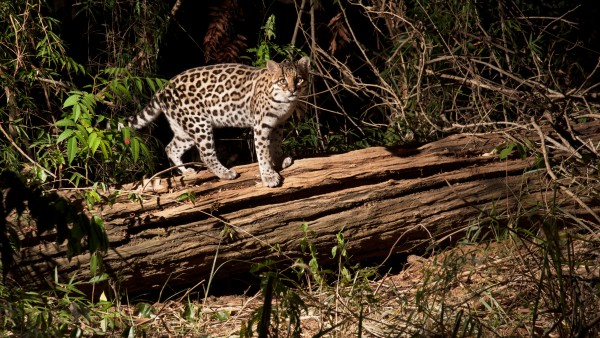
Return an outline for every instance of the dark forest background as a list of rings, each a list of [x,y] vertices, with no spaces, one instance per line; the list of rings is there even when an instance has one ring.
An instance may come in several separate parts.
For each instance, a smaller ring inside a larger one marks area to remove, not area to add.
[[[550,191],[566,194],[589,215],[580,219],[561,210],[551,203],[540,208],[547,213],[537,232],[513,227],[508,232],[543,252],[543,261],[561,271],[564,247],[570,249],[575,239],[559,232],[557,224],[593,237],[596,244],[599,218],[586,204],[600,201],[597,186],[600,163],[600,150],[574,131],[578,125],[597,121],[600,117],[600,7],[596,0],[558,1],[528,0],[263,0],[158,1],[142,0],[0,0],[0,190],[0,264],[5,277],[0,285],[0,315],[6,332],[25,332],[31,327],[50,336],[80,333],[80,313],[84,308],[113,329],[133,337],[132,327],[102,317],[115,303],[90,303],[74,285],[52,284],[50,293],[36,293],[11,283],[5,276],[17,257],[25,234],[44,234],[59,246],[67,242],[69,257],[88,251],[92,254],[92,283],[109,278],[102,271],[101,253],[109,247],[101,218],[89,213],[100,203],[110,204],[119,194],[109,195],[107,187],[138,181],[170,166],[163,151],[172,134],[164,119],[158,119],[152,127],[139,131],[115,128],[119,121],[140,111],[155,92],[173,76],[189,68],[232,61],[261,67],[270,59],[280,61],[308,55],[311,60],[311,84],[304,111],[292,117],[286,127],[285,151],[299,158],[342,152],[374,146],[406,147],[427,143],[455,133],[502,133],[507,140],[495,150],[499,161],[513,157],[533,158],[531,171],[542,171]],[[218,152],[228,167],[254,161],[250,130],[226,130],[218,132]],[[549,330],[560,326],[561,333],[589,332],[600,319],[578,316],[576,301],[572,313],[551,308],[561,317]],[[555,296],[563,305],[585,285],[590,307],[598,303],[597,279],[569,285]],[[530,335],[547,334],[536,329],[537,304],[532,318],[522,320]],[[440,318],[440,332],[449,333],[445,318]],[[141,203],[141,197],[129,191],[130,201]],[[186,160],[197,161],[195,151],[188,152]],[[531,141],[526,135],[536,135],[546,143]],[[143,304],[134,313],[142,313],[151,309]],[[48,308],[62,315],[50,319]],[[114,288],[114,300],[124,296]],[[274,281],[267,275],[262,286]],[[336,247],[343,250],[343,235]],[[588,257],[598,257],[591,249]]]

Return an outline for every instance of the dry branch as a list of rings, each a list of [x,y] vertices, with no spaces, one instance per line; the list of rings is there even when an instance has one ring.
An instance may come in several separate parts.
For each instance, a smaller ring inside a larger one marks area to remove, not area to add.
[[[124,196],[101,211],[112,246],[103,258],[108,272],[122,281],[122,286],[135,293],[163,287],[178,288],[193,285],[208,278],[216,254],[217,278],[226,278],[248,271],[252,263],[263,262],[269,258],[291,266],[292,259],[302,256],[300,241],[304,235],[300,226],[306,223],[315,234],[310,240],[321,254],[327,257],[336,242],[336,234],[342,230],[347,241],[349,254],[356,261],[372,258],[382,260],[391,253],[408,252],[416,248],[453,242],[462,237],[466,228],[476,220],[482,226],[490,216],[500,219],[516,218],[515,211],[534,205],[543,208],[545,198],[552,195],[543,171],[525,172],[532,167],[533,159],[513,158],[500,161],[492,152],[507,141],[501,133],[480,135],[457,135],[416,148],[372,148],[326,157],[302,159],[282,172],[285,179],[282,187],[271,189],[261,187],[256,164],[236,167],[242,177],[233,181],[220,181],[205,171],[181,179],[175,178],[162,182],[166,187],[154,193],[145,193],[143,203],[131,202]],[[80,255],[67,262],[63,248],[52,247],[41,241],[29,244],[21,251],[21,260],[14,277],[22,282],[41,283],[51,276],[55,265],[62,277],[67,278],[77,272],[76,281],[88,280],[89,255]],[[600,139],[600,122],[578,127],[584,138],[597,143]],[[567,195],[559,194],[560,207],[584,218],[585,211]],[[184,193],[195,196],[195,202],[177,200]],[[600,213],[600,206],[589,206],[596,213]],[[535,139],[537,133],[529,133],[528,138]],[[535,222],[535,215],[528,215],[528,220]],[[528,197],[519,197],[525,189]]]

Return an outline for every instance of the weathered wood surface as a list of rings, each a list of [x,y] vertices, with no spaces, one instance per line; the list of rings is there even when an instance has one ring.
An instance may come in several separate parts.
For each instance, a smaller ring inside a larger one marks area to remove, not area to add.
[[[391,252],[406,252],[433,242],[452,241],[460,238],[471,221],[490,214],[503,215],[514,212],[520,191],[524,189],[544,195],[546,189],[539,179],[543,173],[522,176],[532,165],[532,159],[513,158],[502,161],[489,152],[507,141],[502,134],[457,135],[413,149],[389,149],[378,147],[325,157],[302,159],[282,172],[285,180],[281,188],[260,187],[257,164],[236,167],[242,177],[233,181],[220,181],[206,171],[169,182],[170,188],[146,193],[142,205],[127,200],[125,193],[112,207],[107,206],[101,211],[112,246],[103,258],[107,271],[121,280],[122,286],[132,292],[189,286],[208,279],[215,256],[218,268],[215,278],[226,278],[248,270],[253,262],[262,262],[268,258],[279,260],[300,255],[301,225],[305,222],[316,235],[311,241],[321,254],[328,255],[338,233],[342,228],[353,260],[387,256]],[[62,276],[69,276],[78,270],[77,279],[84,281],[90,277],[86,271],[90,255],[80,255],[67,262],[60,248],[39,244],[23,249],[18,274],[23,279],[39,282],[50,277],[56,264]],[[184,192],[194,192],[195,202],[178,202],[177,198]],[[598,124],[587,131],[588,136],[598,139]],[[224,228],[231,230],[223,237]]]

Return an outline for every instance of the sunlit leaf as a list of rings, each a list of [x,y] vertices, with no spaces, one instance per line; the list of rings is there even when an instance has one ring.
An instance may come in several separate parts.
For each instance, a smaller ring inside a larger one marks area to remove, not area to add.
[[[104,302],[108,301],[107,297],[104,291],[103,291],[100,296],[99,299],[99,300]]]
[[[103,274],[96,276],[92,277],[89,281],[89,283],[98,283],[106,280],[109,278],[108,274],[104,273]]]
[[[99,146],[101,142],[101,140],[98,136],[96,132],[91,132],[88,138],[88,146],[92,154],[94,154]]]
[[[68,118],[63,118],[65,119],[60,120],[55,123],[55,126],[62,127],[75,126],[75,122],[72,120]]]
[[[71,91],[72,95],[68,97],[65,101],[63,105],[63,108],[66,108],[74,105],[78,103],[80,99],[81,95],[81,92],[72,92]]]
[[[503,160],[507,158],[512,153],[514,146],[514,144],[510,143],[507,148],[503,149],[499,154],[499,159]]]
[[[73,112],[72,117],[74,121],[77,121],[81,115],[81,105],[77,104],[73,106]]]
[[[72,136],[73,132],[75,132],[71,129],[65,129],[59,136],[57,139],[57,144],[60,143],[66,139]]]

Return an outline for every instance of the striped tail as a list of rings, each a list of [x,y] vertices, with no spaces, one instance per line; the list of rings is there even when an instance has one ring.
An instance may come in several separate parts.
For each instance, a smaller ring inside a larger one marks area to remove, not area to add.
[[[140,129],[146,126],[153,121],[162,113],[162,109],[160,104],[158,95],[154,95],[150,102],[148,104],[142,111],[135,115],[127,118],[124,122],[130,127],[136,129]],[[122,129],[123,125],[122,123],[118,123],[118,130]]]

